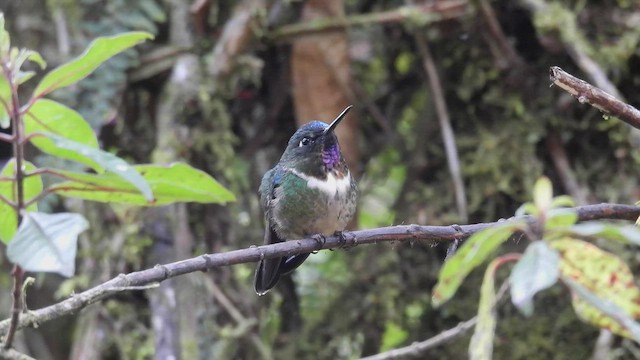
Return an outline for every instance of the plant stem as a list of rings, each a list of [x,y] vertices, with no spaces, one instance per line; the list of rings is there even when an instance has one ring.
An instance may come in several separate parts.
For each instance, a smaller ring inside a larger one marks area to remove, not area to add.
[[[12,274],[14,278],[14,285],[12,294],[13,296],[13,304],[12,309],[11,324],[8,331],[6,338],[5,337],[4,349],[8,349],[10,348],[16,332],[19,321],[21,310],[21,305],[22,285],[24,278],[24,273],[22,269],[19,265],[14,265],[13,269]]]
[[[24,136],[23,126],[18,94],[18,86],[12,81],[13,77],[12,71],[6,63],[2,63],[2,69],[5,76],[8,81],[11,88],[11,98],[12,104],[10,113],[12,129],[12,135],[13,155],[16,159],[15,164],[15,179],[16,199],[15,208],[18,226],[22,220],[22,212],[25,208],[24,199],[24,171],[23,167],[24,155],[24,146],[22,140]],[[14,336],[19,323],[20,314],[22,310],[22,300],[21,300],[24,271],[20,266],[16,264],[12,272],[14,279],[13,298],[12,315],[9,330],[5,339],[4,348],[7,349],[11,348]]]

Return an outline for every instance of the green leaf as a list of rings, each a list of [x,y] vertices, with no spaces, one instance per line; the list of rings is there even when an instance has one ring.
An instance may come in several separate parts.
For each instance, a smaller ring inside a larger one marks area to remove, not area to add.
[[[545,222],[545,228],[548,229],[565,228],[575,224],[578,220],[578,216],[576,212],[572,210],[568,209],[555,209],[548,212],[548,216]]]
[[[73,276],[75,269],[75,259],[77,248],[78,235],[88,228],[89,224],[85,218],[79,214],[69,213],[50,214],[40,213],[27,213],[24,217],[16,236],[9,244],[7,248],[7,255],[10,261],[19,265],[27,271],[40,272],[54,272],[67,277]]]
[[[5,28],[5,24],[4,15],[1,11],[0,13],[0,58],[6,58],[7,55],[8,57],[10,46],[10,36],[8,32]]]
[[[551,207],[553,195],[553,189],[551,181],[546,177],[540,177],[536,182],[534,186],[533,198],[535,206],[541,211],[545,211]]]
[[[385,328],[382,338],[382,343],[380,348],[380,352],[387,351],[396,347],[403,343],[408,337],[409,333],[405,330],[400,327],[396,324],[392,322],[387,322]]]
[[[532,300],[535,294],[542,290],[550,287],[557,282],[559,275],[559,266],[560,258],[559,254],[544,241],[533,241],[527,248],[524,254],[512,270],[509,281],[510,281],[511,298],[514,305],[526,316],[531,316],[533,313],[533,304]]]
[[[627,264],[614,255],[600,249],[594,245],[580,240],[567,238],[550,242],[551,246],[561,253],[560,270],[563,281],[570,279],[590,292],[602,301],[596,304],[589,298],[582,296],[572,296],[572,302],[577,315],[583,320],[622,336],[633,338],[636,337],[630,331],[626,320],[621,320],[619,314],[614,316],[607,309],[611,308],[607,303],[611,303],[628,317],[635,318],[640,317],[640,290],[635,284],[635,279]]]
[[[15,77],[15,80],[16,84],[21,85],[32,78],[36,73],[33,71],[18,71]]]
[[[601,238],[628,244],[640,245],[640,230],[637,226],[624,224],[613,223],[609,223],[601,221],[595,221],[591,222],[584,222],[573,226],[567,229],[566,234],[576,237],[590,237]]]
[[[10,125],[10,112],[12,108],[12,93],[10,85],[7,79],[1,71],[0,73],[0,128],[7,129]]]
[[[0,240],[7,244],[15,234],[18,227],[18,221],[15,209],[4,202],[0,201]],[[36,175],[25,178],[23,183],[24,189],[24,198],[27,200],[36,196],[42,192],[43,186],[41,176]],[[15,182],[11,181],[0,181],[0,195],[12,201],[17,202],[17,198],[16,191],[14,187]],[[5,166],[0,173],[0,177],[14,177],[16,169],[15,159],[11,159]],[[36,170],[35,166],[29,162],[23,162],[23,167],[24,171],[29,172]],[[27,211],[37,211],[37,205],[33,204],[27,208]]]
[[[20,49],[19,51],[15,52],[15,56],[12,56],[12,70],[15,72],[16,76],[22,67],[25,61],[30,61],[34,62],[39,65],[41,69],[46,68],[46,63],[40,54],[35,51],[27,49]]]
[[[579,283],[574,281],[568,277],[563,277],[563,282],[567,284],[572,290],[572,300],[574,308],[578,316],[584,321],[589,322],[623,336],[633,339],[640,344],[640,324],[631,317],[619,306],[613,301],[601,298]]]
[[[141,192],[147,202],[152,203],[154,200],[154,196],[150,187],[146,180],[131,166],[122,159],[110,153],[81,143],[66,139],[51,133],[40,133],[47,138],[41,137],[42,141],[50,141],[46,146],[50,149],[49,153],[56,156],[80,162],[90,166],[98,172],[103,172],[105,169],[117,175],[123,179],[129,182]]]
[[[551,208],[568,207],[573,207],[575,206],[575,202],[572,197],[566,195],[562,195],[557,197],[554,197],[551,203]]]
[[[65,177],[70,180],[53,185],[50,190],[65,196],[76,197],[88,200],[104,202],[115,202],[147,206],[152,205],[163,205],[176,202],[223,203],[235,200],[235,196],[209,175],[186,164],[177,163],[167,167],[152,165],[139,165],[134,167],[148,182],[155,197],[155,202],[149,204],[136,189],[129,183],[108,172],[100,175],[65,171],[58,171]]]
[[[516,231],[525,227],[526,223],[523,221],[510,221],[483,230],[471,236],[451,258],[445,262],[439,274],[438,282],[434,288],[432,294],[432,306],[437,307],[447,301],[453,296],[464,279],[473,269],[485,261],[487,257]]]
[[[535,205],[531,202],[527,202],[523,204],[516,210],[515,215],[517,217],[527,215],[537,215],[539,212]]]
[[[92,128],[83,118],[80,114],[64,105],[52,100],[46,99],[37,99],[29,109],[24,118],[25,130],[25,135],[29,135],[35,133],[49,133],[94,148],[98,148],[98,142],[95,134]],[[30,139],[32,144],[42,151],[51,155],[60,156],[59,149],[50,139],[40,136],[35,136]]]
[[[153,38],[153,35],[145,32],[130,32],[108,37],[102,37],[95,39],[83,53],[78,57],[48,73],[42,80],[36,88],[33,95],[34,98],[39,98],[57,89],[71,85],[86,77],[104,62],[115,55],[144,41]]]
[[[475,326],[475,330],[470,342],[469,349],[469,359],[474,360],[488,360],[492,359],[493,347],[497,317],[495,309],[496,294],[495,293],[495,273],[498,267],[503,263],[502,259],[497,258],[490,263],[485,272],[482,285],[478,310],[478,320]]]

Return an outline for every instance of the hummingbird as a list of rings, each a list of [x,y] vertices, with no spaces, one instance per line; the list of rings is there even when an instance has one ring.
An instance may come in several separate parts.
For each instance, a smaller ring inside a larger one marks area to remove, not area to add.
[[[291,137],[285,150],[277,164],[263,175],[259,189],[260,200],[265,219],[264,245],[309,237],[321,239],[325,236],[340,235],[356,212],[357,185],[347,166],[334,131],[352,107],[351,105],[342,111],[330,125],[320,121],[312,121],[299,128]],[[303,263],[310,254],[299,254],[286,257],[260,260],[256,269],[254,287],[257,295],[263,295],[276,285],[281,276],[290,273]]]

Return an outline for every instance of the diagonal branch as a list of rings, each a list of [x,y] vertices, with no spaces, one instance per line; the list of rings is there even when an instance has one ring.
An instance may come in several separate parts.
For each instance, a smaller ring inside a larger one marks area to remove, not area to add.
[[[427,76],[439,123],[445,149],[448,166],[453,182],[456,205],[461,222],[468,222],[468,217],[466,195],[463,178],[461,173],[459,156],[456,145],[455,134],[452,127],[444,93],[435,63],[427,42],[426,38],[422,32],[416,31],[414,35],[415,42],[419,53],[422,58],[425,72]]]
[[[634,127],[640,129],[640,110],[618,99],[612,95],[589,83],[566,72],[556,66],[550,67],[550,79],[552,83],[576,97],[580,103],[586,103],[609,115],[615,116]]]
[[[53,305],[23,314],[17,325],[18,329],[37,325],[57,318],[75,313],[87,306],[118,292],[133,290],[138,290],[146,285],[157,283],[178,276],[198,271],[205,271],[212,268],[258,261],[265,258],[274,258],[312,252],[323,249],[330,249],[382,242],[413,241],[421,240],[446,242],[467,237],[481,230],[509,220],[496,222],[466,225],[438,226],[403,225],[348,232],[344,232],[343,236],[329,236],[323,243],[311,238],[291,241],[213,254],[207,254],[163,265],[158,265],[150,269],[120,275],[110,280]],[[601,219],[634,220],[640,216],[640,207],[631,205],[611,204],[600,204],[573,208],[580,221]],[[0,334],[6,334],[10,323],[9,319],[0,321]],[[531,224],[535,223],[536,219],[526,216],[517,219],[524,219]]]

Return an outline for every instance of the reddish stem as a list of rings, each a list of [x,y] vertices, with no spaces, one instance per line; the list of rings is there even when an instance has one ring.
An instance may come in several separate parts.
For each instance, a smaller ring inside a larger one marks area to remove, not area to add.
[[[21,311],[21,301],[22,289],[24,278],[24,272],[22,268],[18,265],[14,265],[13,269],[12,274],[14,278],[13,297],[13,301],[11,321],[11,325],[5,339],[4,348],[7,349],[11,348],[12,343],[17,329],[17,324],[18,324]]]

